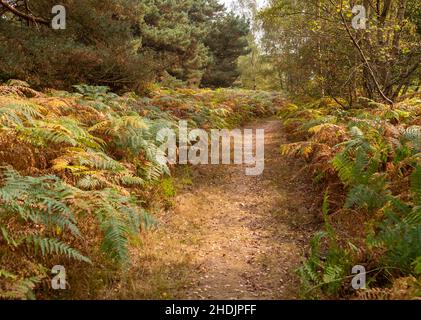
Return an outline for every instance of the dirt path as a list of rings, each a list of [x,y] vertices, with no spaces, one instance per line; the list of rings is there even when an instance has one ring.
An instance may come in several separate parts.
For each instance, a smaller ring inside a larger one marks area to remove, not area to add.
[[[198,166],[184,171],[178,178],[185,185],[174,200],[174,208],[160,216],[161,226],[154,235],[146,234],[140,262],[142,272],[136,271],[142,279],[152,279],[148,285],[136,283],[129,290],[135,298],[218,299],[296,299],[299,294],[299,282],[295,271],[303,256],[315,219],[311,209],[307,207],[313,191],[308,186],[308,182],[301,174],[297,174],[302,164],[287,160],[279,155],[279,146],[283,141],[281,124],[273,119],[253,123],[245,128],[265,128],[265,170],[263,175],[255,177],[245,176],[245,167],[234,165],[227,166],[219,165]],[[142,294],[153,290],[155,294]]]
[[[280,123],[276,121],[256,122],[246,128],[265,128],[265,173],[261,176],[255,177],[245,176],[244,166],[204,166],[197,168],[194,187],[178,196],[176,200],[177,204],[175,211],[177,215],[184,216],[199,228],[200,242],[192,248],[194,264],[199,267],[192,272],[199,276],[195,285],[184,292],[186,298],[227,299],[260,299],[296,298],[298,293],[298,285],[294,270],[300,262],[308,234],[299,226],[307,224],[313,219],[303,199],[307,190],[300,190],[298,181],[292,177],[298,171],[279,155],[279,147],[282,141]]]

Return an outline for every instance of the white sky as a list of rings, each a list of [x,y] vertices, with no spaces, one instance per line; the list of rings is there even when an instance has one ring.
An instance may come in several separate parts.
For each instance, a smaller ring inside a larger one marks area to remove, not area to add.
[[[229,9],[234,9],[236,4],[237,4],[237,0],[218,0],[222,3],[226,5],[225,6]],[[268,0],[255,0],[257,3],[259,8],[263,6],[266,2]]]
[[[225,4],[225,7],[236,13],[241,15],[245,14],[249,18],[253,19],[253,17],[251,13],[246,11],[240,11],[239,7],[238,6],[238,0],[219,0],[220,3]],[[258,10],[259,9],[265,7],[269,0],[253,0],[256,2]],[[253,34],[258,42],[262,35],[262,32],[258,30],[254,30]],[[260,28],[256,25],[253,26],[258,28],[256,29]]]
[[[235,0],[219,0],[221,3],[226,4],[224,5],[228,8],[232,8],[233,3],[237,1]]]

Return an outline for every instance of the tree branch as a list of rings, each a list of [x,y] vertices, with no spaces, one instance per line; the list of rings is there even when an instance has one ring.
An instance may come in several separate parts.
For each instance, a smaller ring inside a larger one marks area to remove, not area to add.
[[[49,26],[50,25],[50,21],[47,20],[42,18],[29,15],[22,12],[17,9],[11,5],[9,4],[4,0],[0,0],[0,5],[2,6],[8,11],[19,17],[24,19],[28,21],[32,21],[32,22],[41,24]]]
[[[340,15],[344,26],[345,26],[346,30],[354,45],[358,50],[375,84],[377,90],[384,100],[388,102],[388,103],[392,105],[394,104],[392,100],[387,97],[382,90],[373,70],[370,65],[367,58],[364,53],[364,52],[352,34],[349,27],[343,14],[342,2],[341,1]]]

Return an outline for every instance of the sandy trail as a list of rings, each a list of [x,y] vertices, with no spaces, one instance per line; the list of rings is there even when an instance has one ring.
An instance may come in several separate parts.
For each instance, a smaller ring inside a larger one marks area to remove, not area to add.
[[[175,207],[166,223],[172,224],[171,231],[178,230],[175,239],[181,243],[180,253],[190,255],[190,283],[175,296],[182,299],[295,299],[299,297],[299,282],[295,271],[303,257],[305,248],[315,221],[312,209],[307,206],[313,190],[308,189],[308,181],[297,173],[301,166],[280,156],[279,147],[283,140],[280,121],[267,120],[253,123],[244,128],[265,128],[265,170],[262,176],[253,177],[245,175],[245,166],[231,165],[213,165],[194,167],[192,171],[192,185],[179,193],[175,200]]]

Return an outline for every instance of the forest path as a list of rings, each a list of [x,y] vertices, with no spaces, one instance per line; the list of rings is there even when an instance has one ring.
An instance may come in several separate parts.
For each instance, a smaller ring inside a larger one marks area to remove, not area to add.
[[[193,188],[180,194],[176,200],[175,213],[199,228],[199,243],[192,247],[193,260],[198,269],[191,271],[199,277],[194,285],[183,293],[183,297],[194,299],[288,299],[297,298],[299,284],[294,271],[300,263],[309,234],[301,227],[310,224],[314,218],[306,206],[307,186],[296,177],[299,167],[284,159],[279,153],[279,147],[283,140],[280,121],[273,120],[256,122],[244,127],[255,129],[265,129],[265,172],[260,176],[254,177],[245,175],[245,166],[219,166],[211,165],[198,167],[193,180]]]
[[[201,299],[295,299],[299,297],[299,282],[295,270],[301,262],[314,226],[315,218],[309,205],[313,193],[306,177],[299,173],[302,164],[283,158],[279,152],[279,147],[284,141],[281,124],[276,120],[260,120],[244,127],[253,129],[260,128],[265,130],[265,170],[261,176],[245,176],[245,165],[207,165],[181,168],[177,175],[183,186],[174,200],[174,208],[160,215],[161,226],[152,237],[149,233],[145,236],[142,261],[153,261],[147,271],[138,276],[143,278],[152,276],[153,282],[143,292],[154,289],[160,292],[152,298]]]

